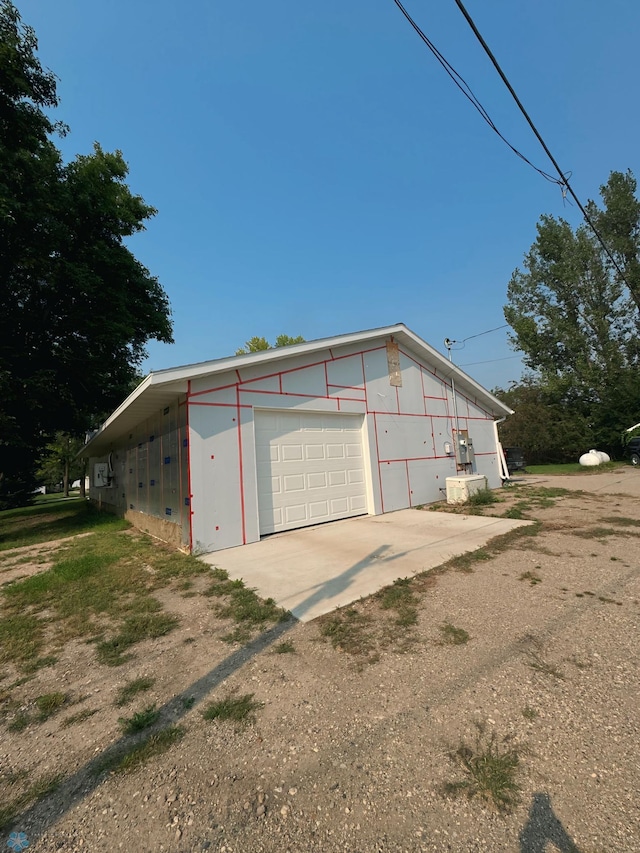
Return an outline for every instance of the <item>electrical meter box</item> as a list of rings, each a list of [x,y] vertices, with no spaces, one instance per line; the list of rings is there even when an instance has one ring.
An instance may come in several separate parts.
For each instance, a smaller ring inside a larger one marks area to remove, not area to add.
[[[462,475],[446,478],[446,495],[448,504],[463,504],[467,502],[472,495],[484,490],[488,488],[487,478],[483,475]]]
[[[456,439],[456,460],[459,465],[471,465],[474,461],[474,455],[472,439],[466,436],[458,435]]]
[[[94,474],[93,485],[97,488],[108,487],[111,483],[111,479],[109,473],[109,467],[108,463],[95,463],[94,468]]]

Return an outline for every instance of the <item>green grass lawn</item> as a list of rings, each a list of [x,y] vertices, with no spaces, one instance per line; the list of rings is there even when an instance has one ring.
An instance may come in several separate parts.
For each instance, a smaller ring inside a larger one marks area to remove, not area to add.
[[[526,465],[526,473],[530,474],[541,475],[586,474],[597,474],[606,471],[611,471],[626,465],[624,462],[611,462],[592,467],[581,466],[577,461],[573,463],[553,464],[531,465]]]
[[[64,499],[59,495],[43,497],[33,506],[0,512],[0,551],[48,541],[98,529],[107,530],[121,530],[128,526],[126,522],[107,513],[101,512],[83,498],[77,497]]]

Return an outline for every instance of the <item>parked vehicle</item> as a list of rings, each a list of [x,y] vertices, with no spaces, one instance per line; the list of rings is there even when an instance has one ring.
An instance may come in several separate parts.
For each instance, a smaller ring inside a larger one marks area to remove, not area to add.
[[[504,450],[505,457],[509,473],[520,470],[524,470],[526,466],[526,461],[523,450],[517,447],[505,447]]]
[[[633,466],[640,466],[640,436],[637,436],[630,439],[625,448],[627,457]]]

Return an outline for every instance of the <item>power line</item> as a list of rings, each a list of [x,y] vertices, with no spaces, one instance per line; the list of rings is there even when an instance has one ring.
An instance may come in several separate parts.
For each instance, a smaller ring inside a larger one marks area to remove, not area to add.
[[[622,270],[570,184],[567,175],[561,169],[519,98],[488,45],[482,36],[473,20],[461,0],[453,0],[471,28],[474,34],[492,63],[517,105],[557,172],[560,178],[558,182],[564,188],[562,193],[568,192],[574,200],[580,211],[623,281],[632,293],[633,291],[626,279]]]
[[[508,327],[510,325],[505,323],[505,324],[483,332],[469,336],[462,340],[462,344],[469,340],[500,330]]]
[[[504,324],[486,331],[469,336],[459,341],[447,338],[444,341],[445,347],[450,351],[455,343],[463,345],[458,350],[464,349],[466,341],[506,328],[510,325],[508,324]]]
[[[561,174],[561,180],[535,166],[530,160],[512,145],[498,129],[485,108],[471,89],[469,85],[450,63],[446,59],[410,15],[400,0],[393,1],[410,25],[429,49],[462,93],[472,104],[489,126],[510,149],[514,153],[547,180],[562,187],[565,185],[565,177]]]
[[[466,363],[458,365],[460,367],[479,365],[504,361],[507,360],[518,359],[521,357],[516,355],[517,356],[512,356],[482,361],[470,363]]]

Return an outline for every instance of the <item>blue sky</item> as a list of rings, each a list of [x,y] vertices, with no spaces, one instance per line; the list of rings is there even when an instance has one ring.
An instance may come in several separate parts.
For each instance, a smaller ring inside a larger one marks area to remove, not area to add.
[[[41,61],[59,76],[60,117],[72,130],[59,144],[66,158],[89,152],[95,139],[107,150],[121,149],[130,167],[129,186],[159,210],[145,233],[132,239],[131,249],[164,286],[172,302],[175,345],[150,344],[145,371],[229,355],[252,335],[300,334],[310,339],[402,322],[442,352],[444,337],[459,340],[501,325],[508,280],[535,237],[535,224],[543,211],[578,222],[577,209],[564,206],[560,192],[512,154],[459,93],[390,0],[269,0],[167,2],[60,0],[16,0],[24,21],[36,28]],[[640,5],[629,0],[491,0],[466,4],[563,169],[573,171],[572,184],[582,200],[594,197],[612,169],[631,169],[640,177],[636,88],[640,73]],[[468,81],[503,133],[541,168],[552,169],[452,0],[406,0],[405,6],[444,55]],[[521,369],[503,330],[468,341],[454,360],[489,389],[518,379]]]

